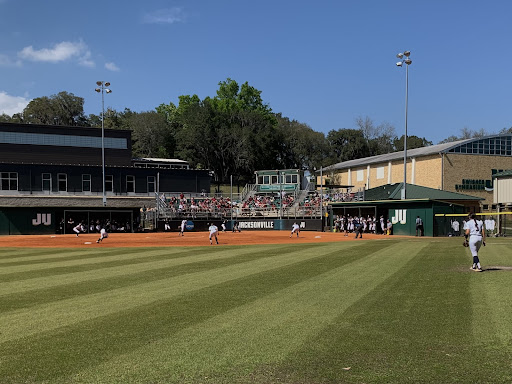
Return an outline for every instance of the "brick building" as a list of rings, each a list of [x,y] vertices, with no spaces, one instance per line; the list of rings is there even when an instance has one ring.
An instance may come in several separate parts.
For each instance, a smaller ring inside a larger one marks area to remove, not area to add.
[[[504,134],[464,140],[408,150],[407,155],[407,183],[452,192],[457,192],[481,198],[481,208],[483,212],[495,209],[493,202],[493,175],[504,170],[512,170],[512,134]],[[368,189],[388,184],[396,184],[404,181],[404,151],[346,161],[329,166],[323,169],[324,183],[353,186],[352,190]]]

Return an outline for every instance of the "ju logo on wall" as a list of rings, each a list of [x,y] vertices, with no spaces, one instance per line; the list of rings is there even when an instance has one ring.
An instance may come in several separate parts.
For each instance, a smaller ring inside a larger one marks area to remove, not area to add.
[[[392,217],[392,224],[396,224],[398,223],[402,224],[406,224],[406,214],[407,210],[405,209],[396,209],[395,212],[395,216]]]
[[[32,219],[32,225],[34,226],[38,226],[42,224],[46,226],[50,226],[51,224],[51,213],[37,213],[36,218],[34,219]]]

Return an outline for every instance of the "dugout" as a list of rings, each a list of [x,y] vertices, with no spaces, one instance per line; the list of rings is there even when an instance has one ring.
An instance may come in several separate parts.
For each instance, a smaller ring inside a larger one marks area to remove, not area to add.
[[[0,208],[0,235],[23,235],[27,234],[36,235],[63,234],[73,233],[72,228],[83,221],[87,233],[98,231],[90,229],[91,223],[103,225],[107,224],[111,232],[134,232],[139,228],[140,222],[139,209],[79,209],[75,208],[37,207],[28,208],[24,207],[18,207],[14,208]]]
[[[470,212],[479,212],[481,198],[452,192],[443,191],[415,185],[407,184],[408,199],[401,200],[402,183],[379,186],[364,192],[364,201],[330,203],[329,207],[330,217],[329,223],[332,229],[335,217],[339,215],[361,216],[365,217],[369,215],[375,217],[377,222],[382,215],[386,221],[390,220],[393,225],[393,234],[414,236],[416,232],[416,219],[418,215],[423,220],[424,236],[449,236],[436,218],[436,215],[459,214],[466,215]]]

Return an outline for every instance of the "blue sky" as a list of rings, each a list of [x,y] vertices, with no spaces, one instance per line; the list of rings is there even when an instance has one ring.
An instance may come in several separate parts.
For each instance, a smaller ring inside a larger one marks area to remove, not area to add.
[[[96,80],[110,81],[113,93],[105,96],[105,105],[121,111],[126,107],[138,112],[152,110],[162,103],[177,102],[180,95],[214,96],[219,82],[231,77],[240,84],[246,82],[263,92],[261,97],[273,110],[322,132],[342,128],[355,128],[355,118],[369,116],[376,124],[389,123],[395,127],[397,135],[403,135],[405,102],[405,68],[396,67],[396,53],[410,49],[408,134],[428,138],[435,143],[466,128],[494,133],[512,125],[512,53],[510,39],[512,35],[512,1],[436,0],[414,1],[370,0],[366,1],[240,0],[147,0],[143,1],[83,0],[0,0],[0,111],[11,115],[22,110],[31,99],[67,91],[85,99],[85,113],[100,114],[101,98],[94,90]]]

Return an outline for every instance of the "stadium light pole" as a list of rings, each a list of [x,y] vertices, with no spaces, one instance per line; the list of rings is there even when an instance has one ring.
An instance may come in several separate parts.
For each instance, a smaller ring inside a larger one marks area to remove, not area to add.
[[[406,199],[407,165],[407,134],[408,112],[408,71],[409,65],[413,62],[410,58],[410,51],[404,51],[403,53],[399,53],[395,56],[401,60],[395,64],[397,65],[395,66],[402,67],[405,62],[406,66],[406,82],[405,105],[405,124],[404,147],[404,176],[403,187],[401,193],[401,198],[402,200]]]
[[[105,182],[105,156],[104,133],[104,93],[109,93],[113,92],[109,89],[110,83],[102,81],[96,81],[98,88],[95,89],[96,92],[101,93],[102,99],[102,112],[101,121],[102,125],[101,128],[102,130],[101,135],[102,163],[102,186],[103,206],[107,205],[106,195]]]
[[[279,218],[282,219],[283,213],[283,193],[282,182],[282,178],[284,174],[284,172],[280,171],[278,171],[278,175],[280,184],[280,205]]]

